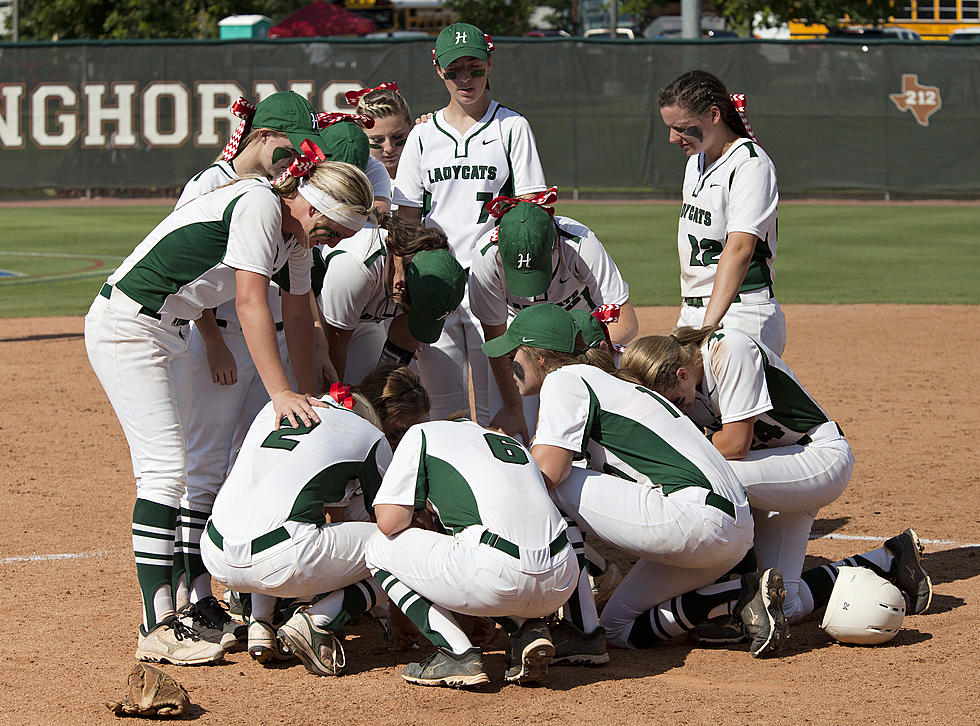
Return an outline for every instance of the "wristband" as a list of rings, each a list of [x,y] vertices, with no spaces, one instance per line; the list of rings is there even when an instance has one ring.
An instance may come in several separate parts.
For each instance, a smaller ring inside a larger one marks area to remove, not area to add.
[[[379,361],[379,365],[390,363],[396,363],[400,365],[407,365],[412,361],[414,354],[412,351],[406,350],[394,344],[388,338],[383,347]]]

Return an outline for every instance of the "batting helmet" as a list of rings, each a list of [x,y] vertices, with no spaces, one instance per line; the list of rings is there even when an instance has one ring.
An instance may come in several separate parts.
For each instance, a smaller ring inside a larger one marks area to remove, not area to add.
[[[884,643],[894,638],[900,629],[905,615],[906,605],[904,597],[897,587],[866,568],[841,566],[838,571],[838,577],[830,597],[821,626],[828,634],[839,642],[868,645]]]

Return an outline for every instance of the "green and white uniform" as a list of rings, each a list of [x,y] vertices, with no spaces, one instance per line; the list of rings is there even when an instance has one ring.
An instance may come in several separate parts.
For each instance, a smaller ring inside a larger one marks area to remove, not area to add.
[[[701,348],[705,374],[688,415],[705,428],[719,430],[723,424],[755,417],[752,450],[742,459],[729,461],[755,512],[755,547],[760,569],[778,567],[784,576],[787,593],[783,612],[794,623],[813,611],[813,598],[800,580],[811,526],[820,508],[836,500],[846,488],[853,470],[854,457],[839,428],[801,385],[791,370],[771,349],[738,329],[724,329],[712,335]]]
[[[217,497],[201,545],[203,560],[214,577],[232,590],[277,596],[302,597],[332,592],[360,582],[365,595],[376,589],[364,561],[364,547],[378,527],[365,521],[326,522],[323,508],[356,505],[362,488],[368,503],[380,485],[381,479],[391,459],[391,450],[381,431],[367,421],[324,396],[330,407],[317,409],[321,423],[276,429],[276,415],[271,402],[260,412],[246,436],[240,453]]]
[[[459,263],[467,270],[478,252],[478,241],[493,229],[495,221],[484,208],[486,203],[500,194],[514,196],[543,191],[547,187],[530,126],[526,118],[492,100],[485,115],[462,135],[445,121],[444,109],[437,112],[429,122],[414,126],[400,158],[392,201],[400,207],[421,208],[424,225],[443,230]],[[461,305],[447,320],[441,337],[436,343],[422,347],[418,355],[420,373],[432,404],[431,415],[433,419],[443,418],[459,410],[469,410],[467,366],[472,371],[477,421],[486,425],[500,403],[487,359],[480,348],[484,341],[481,327],[470,309],[468,297],[464,297]]]
[[[368,544],[367,558],[370,568],[391,598],[436,645],[461,653],[471,647],[449,611],[480,616],[521,619],[546,616],[563,604],[576,584],[579,571],[574,552],[568,543],[565,522],[549,497],[539,470],[528,452],[518,441],[465,420],[428,422],[411,427],[399,444],[374,503],[430,508],[438,517],[447,534],[414,528],[406,529],[389,538],[379,532]]]
[[[310,286],[310,252],[293,239],[283,239],[280,201],[266,181],[244,180],[189,202],[163,220],[109,278],[93,302],[85,321],[85,341],[89,359],[120,421],[130,447],[137,484],[137,499],[133,517],[133,542],[144,605],[144,625],[150,630],[161,617],[173,611],[171,584],[176,518],[187,475],[186,429],[192,398],[192,379],[187,340],[187,321],[198,318],[204,308],[217,306],[235,296],[235,271],[248,270],[269,277],[288,265],[291,292],[306,294]]]
[[[717,161],[705,168],[703,153],[690,157],[686,167],[683,188],[683,200],[678,227],[678,246],[681,274],[681,293],[684,303],[677,326],[701,327],[714,284],[718,260],[725,247],[728,234],[735,232],[749,233],[757,238],[755,251],[738,294],[722,321],[725,327],[744,330],[780,354],[784,349],[786,336],[784,315],[772,292],[774,273],[773,262],[777,249],[777,215],[778,193],[775,170],[769,157],[756,142],[743,138],[735,141]]]
[[[548,373],[541,387],[539,420],[535,444],[555,446],[586,457],[590,471],[573,466],[567,478],[551,492],[560,509],[576,521],[582,529],[641,559],[621,583],[604,609],[600,621],[611,641],[625,648],[633,622],[654,604],[716,580],[740,561],[752,544],[752,518],[745,494],[725,460],[695,426],[668,401],[650,390],[618,379],[591,365],[568,365]]]

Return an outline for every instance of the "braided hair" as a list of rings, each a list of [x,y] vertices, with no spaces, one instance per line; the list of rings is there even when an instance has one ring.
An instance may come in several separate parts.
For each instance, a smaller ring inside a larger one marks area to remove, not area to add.
[[[659,91],[658,104],[660,108],[676,106],[699,116],[706,115],[713,105],[719,108],[724,123],[739,137],[752,138],[735,106],[723,82],[714,75],[704,70],[694,69],[683,74]]]

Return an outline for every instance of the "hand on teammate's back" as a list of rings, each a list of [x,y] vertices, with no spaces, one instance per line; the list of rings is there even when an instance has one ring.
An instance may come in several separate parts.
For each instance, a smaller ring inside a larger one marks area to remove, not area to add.
[[[279,428],[285,427],[282,422],[285,417],[289,423],[289,427],[296,428],[302,425],[308,427],[321,421],[313,409],[315,407],[328,407],[325,403],[309,395],[297,393],[291,390],[286,389],[271,396],[276,415],[276,420],[280,422]]]

